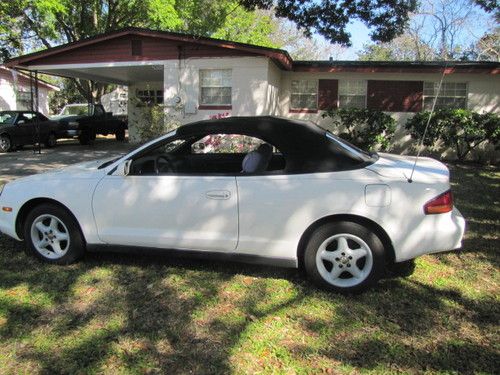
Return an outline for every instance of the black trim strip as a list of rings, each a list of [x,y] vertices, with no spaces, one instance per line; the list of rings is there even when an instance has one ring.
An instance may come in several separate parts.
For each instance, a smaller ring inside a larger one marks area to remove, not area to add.
[[[258,255],[244,254],[231,252],[231,253],[208,251],[182,250],[174,249],[167,249],[147,247],[99,244],[87,244],[87,250],[90,252],[106,252],[129,253],[143,255],[156,255],[160,254],[166,256],[170,255],[179,258],[189,258],[211,260],[215,260],[253,264],[271,265],[286,268],[298,268],[298,263],[296,259],[280,258],[269,257]]]

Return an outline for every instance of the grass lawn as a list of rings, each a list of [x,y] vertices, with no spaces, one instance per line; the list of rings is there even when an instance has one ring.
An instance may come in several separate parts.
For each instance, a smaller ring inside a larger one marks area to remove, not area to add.
[[[362,295],[349,297],[326,293],[313,287],[294,270],[257,266],[115,254],[90,254],[80,263],[65,267],[45,265],[23,254],[22,245],[4,236],[0,238],[0,373],[261,373],[470,373],[498,373],[500,361],[500,295],[499,290],[500,170],[456,165],[451,168],[456,202],[469,223],[463,252],[419,257],[415,273],[407,279],[385,279],[374,289]]]

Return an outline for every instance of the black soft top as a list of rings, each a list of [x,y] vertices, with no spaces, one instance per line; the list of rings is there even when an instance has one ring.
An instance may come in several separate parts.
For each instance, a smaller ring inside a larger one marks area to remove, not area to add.
[[[323,172],[356,169],[372,162],[369,155],[349,151],[349,147],[355,147],[348,144],[347,148],[343,146],[346,142],[335,137],[331,139],[326,136],[326,131],[316,125],[306,122],[270,116],[259,116],[257,117],[232,117],[221,119],[206,120],[183,125],[177,129],[176,135],[183,138],[192,136],[201,137],[210,134],[240,134],[259,138],[275,146],[284,156],[286,160],[286,172],[291,173],[302,173]]]

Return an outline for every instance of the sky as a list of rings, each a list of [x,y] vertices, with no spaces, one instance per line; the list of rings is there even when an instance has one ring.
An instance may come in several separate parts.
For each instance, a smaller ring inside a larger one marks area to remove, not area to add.
[[[361,50],[363,46],[371,41],[369,35],[369,30],[362,22],[358,21],[354,21],[353,23],[349,25],[348,30],[351,34],[351,39],[352,47],[348,48],[345,55],[345,60],[353,60],[357,59],[357,52]]]

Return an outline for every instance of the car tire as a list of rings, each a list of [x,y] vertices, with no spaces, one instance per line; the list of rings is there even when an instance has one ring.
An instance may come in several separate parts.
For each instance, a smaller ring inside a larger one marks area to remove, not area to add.
[[[55,134],[54,133],[50,133],[48,136],[47,141],[46,139],[45,146],[48,148],[52,148],[56,146],[57,142],[57,138]]]
[[[47,263],[60,264],[69,264],[74,262],[81,258],[85,251],[85,243],[79,225],[71,214],[65,209],[59,206],[51,204],[42,204],[37,206],[28,214],[24,224],[24,237],[26,244],[26,249],[28,253]]]
[[[13,148],[10,137],[7,135],[1,135],[0,138],[0,152],[4,152],[3,153],[11,151]]]
[[[125,129],[120,129],[115,132],[115,137],[117,141],[123,142],[125,139]]]
[[[88,130],[84,130],[79,137],[79,143],[82,145],[88,145],[92,143],[95,139],[96,137],[95,132]]]
[[[385,267],[385,251],[383,243],[373,231],[355,222],[337,222],[322,225],[315,230],[307,243],[304,254],[304,267],[309,278],[321,288],[345,294],[353,294],[362,292],[375,284],[383,275]]]

